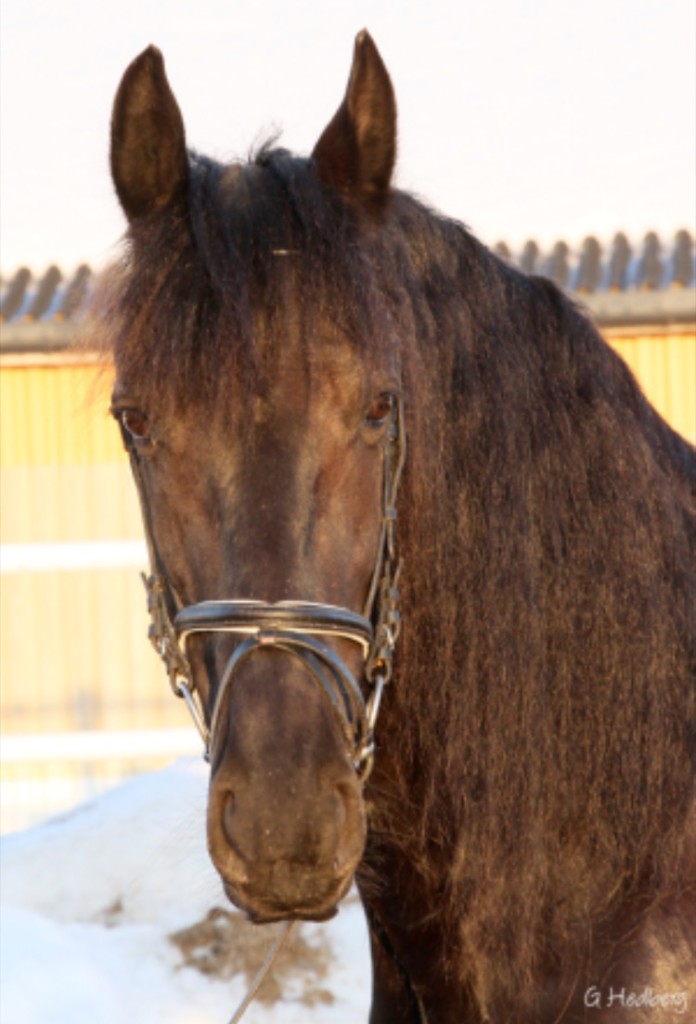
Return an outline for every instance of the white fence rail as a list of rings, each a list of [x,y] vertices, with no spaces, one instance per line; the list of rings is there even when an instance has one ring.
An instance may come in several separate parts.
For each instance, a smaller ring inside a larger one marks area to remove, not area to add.
[[[201,754],[200,738],[191,727],[183,729],[66,732],[62,733],[4,734],[0,739],[0,830],[4,833],[19,831],[65,811],[132,776],[158,769],[177,757]]]
[[[141,540],[100,540],[94,541],[16,543],[0,545],[0,573],[75,571],[115,568],[145,568],[148,563],[146,543]]]

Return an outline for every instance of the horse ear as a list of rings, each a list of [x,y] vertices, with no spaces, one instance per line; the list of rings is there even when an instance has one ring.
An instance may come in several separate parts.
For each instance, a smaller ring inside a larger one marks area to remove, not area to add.
[[[182,116],[167,81],[162,54],[155,47],[151,46],[132,62],[124,74],[115,98],[111,126],[111,171],[118,198],[127,217],[132,221],[165,207],[183,195],[188,177],[188,160]]]
[[[396,155],[396,105],[393,87],[388,72],[370,35],[364,30],[356,38],[352,68],[344,100],[314,147],[313,157],[319,178],[346,198],[374,208],[382,206],[387,197]]]

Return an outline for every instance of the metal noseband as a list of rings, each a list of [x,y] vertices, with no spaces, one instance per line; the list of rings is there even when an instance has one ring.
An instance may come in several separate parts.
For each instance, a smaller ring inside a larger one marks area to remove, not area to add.
[[[383,503],[378,549],[363,614],[332,605],[291,600],[274,604],[253,600],[212,600],[184,606],[169,579],[155,541],[137,449],[128,444],[132,470],[139,494],[152,573],[144,577],[151,620],[149,637],[166,666],[173,692],[184,699],[205,744],[205,757],[209,760],[230,687],[237,669],[253,654],[264,647],[283,651],[298,659],[329,700],[359,778],[363,783],[371,771],[374,753],[374,728],[384,687],[391,679],[393,654],[400,628],[398,581],[400,569],[395,553],[396,495],[405,457],[405,435],[401,402],[396,402],[392,412],[384,450]],[[212,632],[236,634],[241,638],[232,651],[220,681],[213,708],[208,709],[209,728],[187,657],[186,644],[189,635]],[[363,676],[371,690],[365,701],[359,681],[328,641],[334,639],[348,640],[360,646],[364,662]]]
[[[258,601],[229,600],[203,602],[183,608],[174,619],[174,629],[181,652],[185,656],[186,639],[192,634],[210,632],[237,634],[245,638],[235,647],[225,667],[210,715],[210,728],[206,728],[196,706],[195,719],[204,740],[206,759],[210,759],[225,701],[236,671],[254,652],[264,648],[273,648],[287,652],[300,660],[327,697],[338,721],[356,770],[361,777],[371,764],[374,749],[373,734],[375,711],[374,690],[366,706],[360,687],[353,674],[340,656],[319,637],[346,639],[359,645],[366,660],[373,644],[373,628],[368,619],[349,610],[335,606],[291,601],[270,604]],[[179,680],[179,690],[192,708],[193,698],[185,683]]]

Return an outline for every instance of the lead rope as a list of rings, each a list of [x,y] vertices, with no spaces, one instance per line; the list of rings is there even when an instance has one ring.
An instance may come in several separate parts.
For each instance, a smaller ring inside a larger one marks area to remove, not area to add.
[[[282,928],[270,948],[265,959],[252,983],[250,988],[228,1024],[238,1024],[251,1004],[269,973],[282,947],[292,931],[295,922],[290,920],[283,923]]]

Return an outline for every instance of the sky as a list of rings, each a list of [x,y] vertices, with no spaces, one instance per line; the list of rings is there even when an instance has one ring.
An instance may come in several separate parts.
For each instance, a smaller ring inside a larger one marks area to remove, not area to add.
[[[548,248],[560,237],[577,247],[588,233],[608,243],[620,229],[637,242],[651,229],[667,240],[681,227],[694,231],[696,215],[696,7],[691,0],[333,0],[56,0],[2,0],[0,11],[0,268],[5,276],[26,264],[38,274],[55,261],[66,272],[85,261],[98,270],[112,255],[125,225],[108,174],[109,117],[115,89],[128,63],[151,42],[163,49],[169,78],[184,115],[189,145],[221,160],[245,157],[253,146],[280,129],[282,144],[298,153],[308,153],[341,100],[349,71],[354,36],[363,26],[370,30],[390,71],[399,105],[399,154],[396,183],[467,224],[489,246],[503,239],[518,250],[531,236]]]

